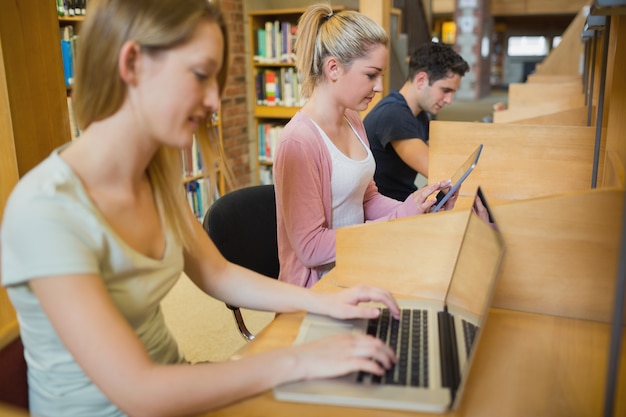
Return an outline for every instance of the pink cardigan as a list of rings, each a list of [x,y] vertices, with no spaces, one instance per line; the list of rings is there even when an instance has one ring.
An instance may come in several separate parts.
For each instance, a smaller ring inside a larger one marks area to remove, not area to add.
[[[311,119],[299,111],[284,128],[277,149],[273,170],[276,194],[278,246],[280,265],[279,279],[296,285],[309,287],[319,280],[322,272],[319,267],[335,261],[335,230],[330,229],[332,212],[331,182],[332,168],[330,154],[317,128]],[[397,218],[418,214],[416,203],[409,197],[404,203],[381,195],[372,179],[365,192],[363,205],[365,221]],[[369,145],[363,124],[357,112],[348,110],[345,116],[368,147]]]

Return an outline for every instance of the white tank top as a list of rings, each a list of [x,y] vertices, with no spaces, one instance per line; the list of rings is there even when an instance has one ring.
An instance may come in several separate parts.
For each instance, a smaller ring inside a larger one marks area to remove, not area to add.
[[[367,152],[367,156],[361,160],[351,159],[340,151],[321,128],[316,124],[323,138],[330,153],[332,163],[331,180],[332,214],[331,228],[336,229],[340,227],[364,223],[364,215],[363,202],[365,191],[375,172],[375,162],[369,148],[360,137],[352,125],[348,122],[353,132]]]

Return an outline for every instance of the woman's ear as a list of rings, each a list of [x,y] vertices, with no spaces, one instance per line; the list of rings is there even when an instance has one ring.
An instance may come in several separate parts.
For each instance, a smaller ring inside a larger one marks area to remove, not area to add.
[[[118,67],[121,79],[128,84],[133,84],[137,82],[141,65],[140,66],[141,47],[134,41],[126,41],[121,48],[118,57]]]
[[[339,62],[333,57],[329,57],[326,61],[324,65],[324,69],[326,72],[326,76],[333,82],[337,81],[339,74],[341,68]]]

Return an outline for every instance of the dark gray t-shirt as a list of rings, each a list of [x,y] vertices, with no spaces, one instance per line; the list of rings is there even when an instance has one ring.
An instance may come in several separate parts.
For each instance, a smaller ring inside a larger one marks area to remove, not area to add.
[[[376,105],[365,117],[364,124],[372,152],[376,162],[375,181],[380,193],[392,198],[403,201],[417,189],[415,183],[417,172],[403,161],[391,145],[391,141],[419,138],[428,144],[430,118],[427,112],[422,111],[415,117],[403,96],[397,90],[393,90]]]

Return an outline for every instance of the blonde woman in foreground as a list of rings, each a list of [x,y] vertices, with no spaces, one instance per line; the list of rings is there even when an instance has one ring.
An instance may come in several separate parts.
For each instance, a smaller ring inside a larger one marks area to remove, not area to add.
[[[228,38],[221,12],[207,0],[92,0],[81,31],[75,92],[75,114],[83,133],[80,139],[56,150],[17,184],[7,204],[1,230],[2,281],[17,312],[27,360],[31,414],[39,416],[161,416],[188,415],[217,408],[289,381],[335,376],[360,370],[381,374],[395,362],[394,354],[377,339],[363,336],[342,336],[300,346],[277,349],[229,362],[191,365],[185,361],[165,323],[159,304],[184,271],[202,291],[228,303],[254,309],[282,312],[304,310],[340,318],[368,318],[378,316],[378,309],[358,305],[363,301],[383,302],[397,315],[397,305],[388,291],[362,286],[333,293],[318,293],[267,278],[225,261],[190,211],[180,181],[179,150],[191,147],[193,134],[217,108],[227,74]]]

